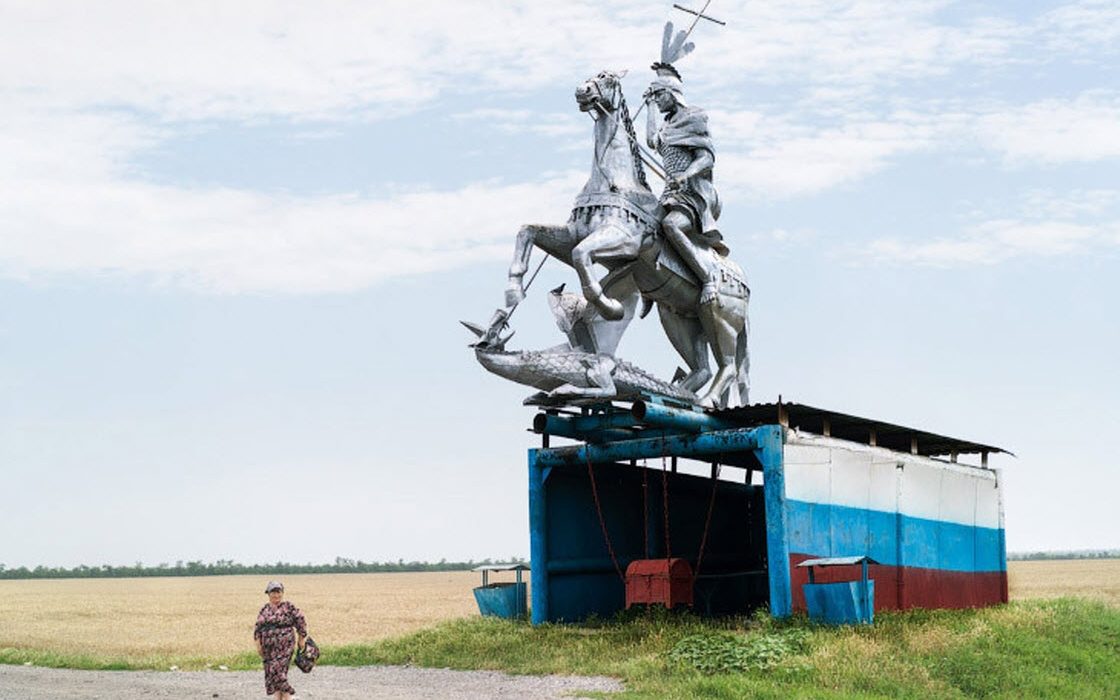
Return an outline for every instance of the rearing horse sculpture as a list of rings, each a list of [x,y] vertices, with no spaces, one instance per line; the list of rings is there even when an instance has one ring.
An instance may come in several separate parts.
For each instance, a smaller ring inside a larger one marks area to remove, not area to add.
[[[700,305],[700,290],[695,277],[670,246],[663,245],[659,233],[662,210],[645,179],[633,126],[620,83],[622,74],[605,70],[582,84],[574,93],[579,109],[595,117],[592,174],[577,197],[569,221],[563,225],[524,225],[518,234],[506,292],[506,307],[512,307],[524,298],[523,280],[533,245],[576,269],[584,295],[595,313],[615,327],[592,352],[613,354],[622,333],[632,319],[639,299],[657,303],[661,323],[672,344],[691,370],[678,382],[681,387],[697,393],[712,377],[708,357],[709,345],[717,360],[718,372],[701,401],[706,405],[727,405],[732,385],[737,386],[740,403],[748,402],[747,307],[750,293],[742,269],[732,261],[709,250],[719,271],[717,301]],[[611,271],[601,280],[597,279],[593,265],[598,262]]]
[[[524,225],[518,233],[514,259],[509,272],[510,283],[506,295],[507,305],[517,304],[523,297],[522,281],[527,268],[530,248],[535,245],[572,266],[577,272],[586,298],[606,319],[621,321],[625,314],[623,302],[605,296],[592,267],[595,262],[611,267],[611,263],[636,259],[643,234],[655,230],[660,220],[658,200],[647,184],[638,153],[634,129],[619,81],[623,74],[604,71],[584,83],[574,92],[580,111],[591,113],[594,119],[594,149],[591,176],[577,197],[568,223],[564,225]]]

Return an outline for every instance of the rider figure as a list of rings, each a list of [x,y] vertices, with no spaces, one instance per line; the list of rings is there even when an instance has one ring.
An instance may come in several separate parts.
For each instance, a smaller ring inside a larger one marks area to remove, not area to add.
[[[661,224],[662,232],[697,278],[701,286],[700,304],[708,304],[718,299],[717,275],[714,257],[706,251],[712,250],[725,257],[729,252],[717,227],[721,206],[718,195],[712,183],[712,170],[714,163],[714,147],[708,131],[707,116],[700,108],[690,106],[685,102],[680,74],[671,64],[659,62],[652,65],[657,75],[644,96],[647,102],[654,102],[660,115],[649,107],[647,119],[647,140],[649,147],[660,154],[666,177],[666,185],[660,199],[664,214]]]

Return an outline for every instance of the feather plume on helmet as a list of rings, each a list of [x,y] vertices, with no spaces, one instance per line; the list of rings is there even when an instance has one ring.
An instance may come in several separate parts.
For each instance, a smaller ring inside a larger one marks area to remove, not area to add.
[[[689,34],[682,30],[674,33],[674,25],[670,20],[665,26],[662,39],[660,60],[650,65],[657,75],[650,85],[649,94],[661,90],[668,90],[675,94],[679,103],[683,103],[683,82],[680,74],[673,64],[696,48],[693,42],[685,42]]]

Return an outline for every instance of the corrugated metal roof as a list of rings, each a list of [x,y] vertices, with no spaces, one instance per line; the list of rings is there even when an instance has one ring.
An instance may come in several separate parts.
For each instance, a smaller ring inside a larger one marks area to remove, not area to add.
[[[505,564],[491,564],[476,566],[471,570],[477,572],[488,571],[529,571],[531,566],[521,563],[507,563]]]
[[[713,411],[713,415],[744,426],[780,423],[807,432],[870,445],[874,434],[874,445],[905,453],[912,452],[912,441],[916,441],[916,454],[928,456],[986,453],[1011,453],[999,447],[936,434],[912,428],[795,403],[780,402]]]

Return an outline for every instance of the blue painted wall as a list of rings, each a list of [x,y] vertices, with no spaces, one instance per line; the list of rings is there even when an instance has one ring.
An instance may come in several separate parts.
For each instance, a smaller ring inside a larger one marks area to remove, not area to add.
[[[625,587],[612,564],[596,513],[587,467],[562,466],[544,470],[535,466],[533,450],[530,454],[530,518],[532,551],[533,621],[578,621],[593,614],[608,618],[625,606]],[[761,487],[720,480],[695,596],[697,611],[710,614],[747,612],[768,602],[769,591],[766,568],[765,504]],[[661,470],[607,463],[595,465],[595,476],[606,525],[622,571],[634,559],[666,557],[666,549]],[[669,474],[669,544],[673,556],[685,557],[695,568],[712,491],[711,479],[681,474]],[[648,518],[643,512],[643,472],[647,485]],[[534,478],[540,484],[534,496]]]
[[[995,572],[1005,569],[1000,529],[978,527],[872,510],[790,500],[786,504],[787,523],[790,551],[821,556],[847,556],[865,554],[883,565],[916,567],[964,572]]]

